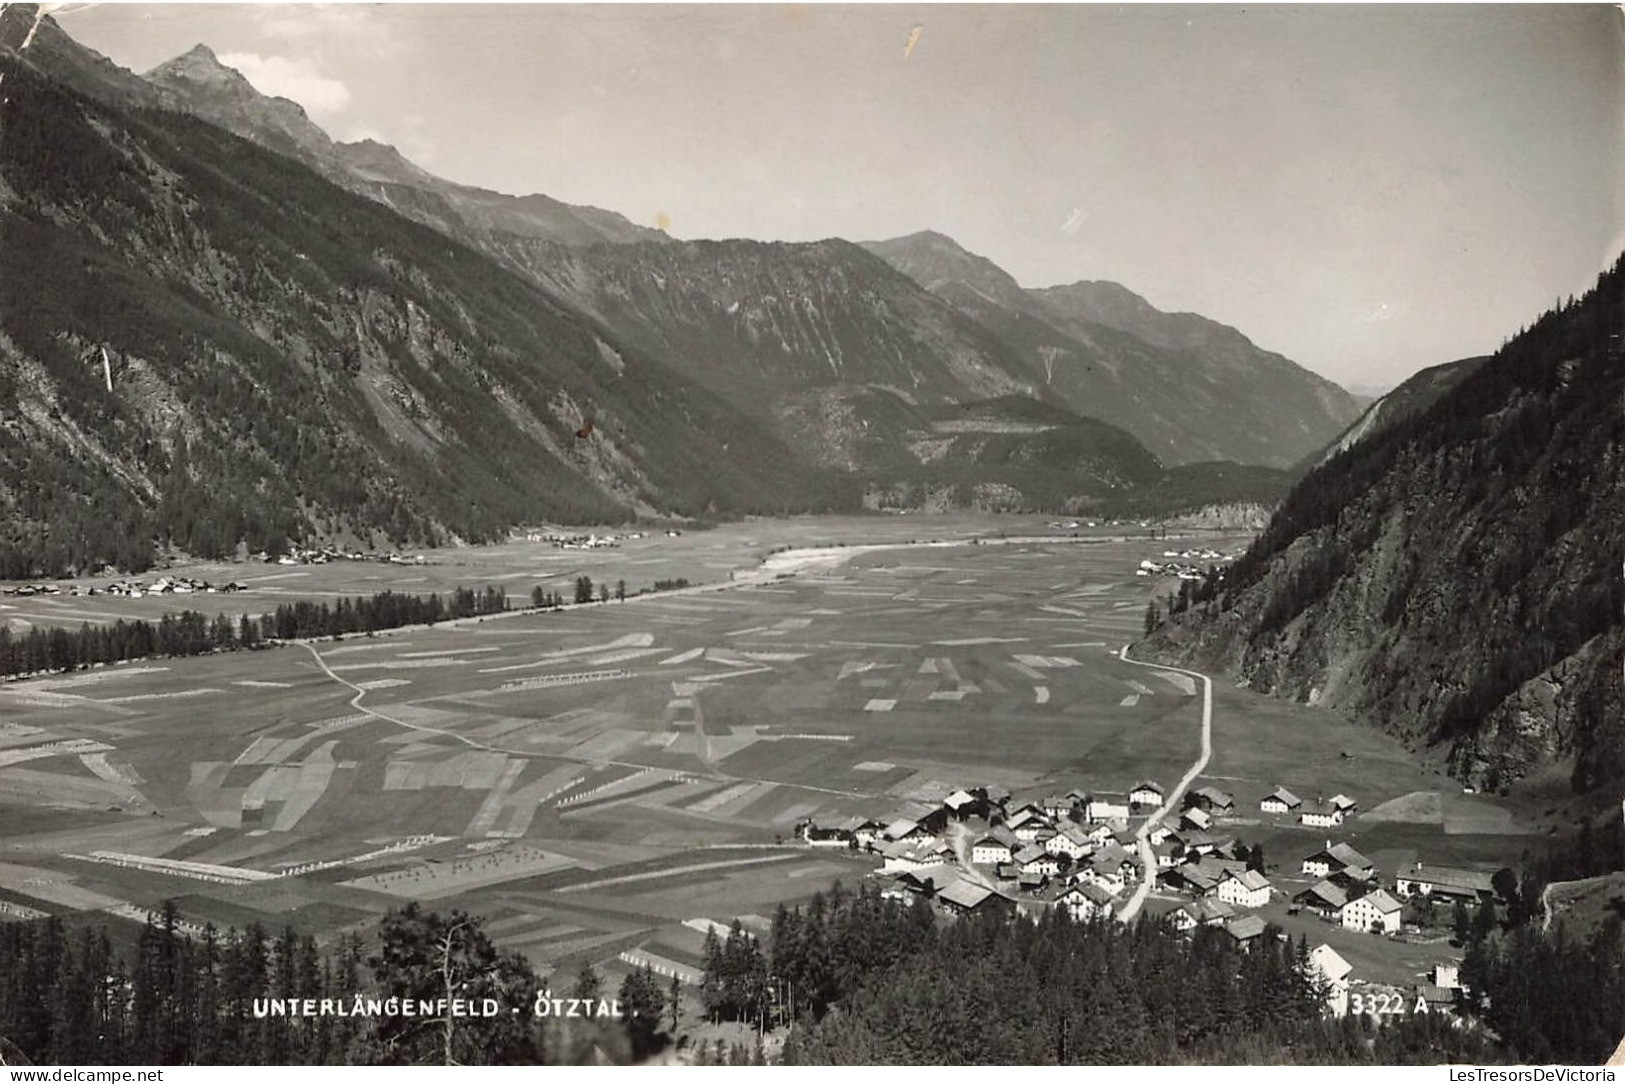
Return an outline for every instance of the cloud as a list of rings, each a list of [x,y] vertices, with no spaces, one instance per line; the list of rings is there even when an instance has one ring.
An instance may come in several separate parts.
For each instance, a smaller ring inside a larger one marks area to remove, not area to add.
[[[266,36],[298,45],[302,51],[315,47],[338,50],[351,55],[389,56],[399,52],[403,44],[396,38],[390,19],[379,19],[376,5],[353,3],[319,4],[278,4],[254,5],[249,8],[256,26]]]
[[[351,91],[342,81],[322,75],[307,59],[244,53],[223,53],[219,58],[222,63],[239,71],[257,89],[264,94],[289,98],[303,106],[313,117],[331,117],[343,111],[351,101]]]
[[[302,40],[355,30],[366,26],[370,21],[370,14],[364,5],[319,4],[271,5],[250,9],[255,21],[266,34],[286,40]]]
[[[1089,214],[1078,207],[1074,207],[1060,227],[1061,231],[1068,235],[1075,235],[1089,219]]]

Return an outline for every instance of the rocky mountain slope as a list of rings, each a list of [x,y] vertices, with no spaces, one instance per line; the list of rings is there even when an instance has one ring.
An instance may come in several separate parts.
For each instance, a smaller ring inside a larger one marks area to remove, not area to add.
[[[803,245],[735,240],[570,248],[510,237],[492,247],[501,260],[769,425],[808,462],[833,466],[861,477],[870,506],[1163,514],[1230,498],[1272,502],[1285,492],[1285,475],[1272,469],[1221,465],[1169,468],[1126,429],[1076,408],[1030,373],[1005,339],[861,247],[836,239]]]
[[[971,253],[940,233],[924,232],[864,246],[992,331],[1012,348],[1029,377],[1074,410],[1123,425],[1164,461],[1175,464],[1221,460],[1286,468],[1324,446],[1355,418],[1361,404],[1340,387],[1253,343],[1237,330],[1190,313],[1166,314],[1118,284],[1085,282],[1028,291],[992,262]]]
[[[73,92],[15,53],[17,19],[0,24],[0,400],[13,405],[0,419],[0,577],[114,562],[139,567],[155,539],[205,555],[317,535],[424,540],[492,537],[518,521],[619,519],[633,514],[759,512],[857,507],[858,490],[800,462],[763,425],[477,253],[324,180],[302,165],[184,114],[123,108]],[[589,417],[595,424],[587,439],[574,435]]]
[[[1425,408],[1362,438],[1299,481],[1248,554],[1150,639],[1160,655],[1226,673],[1250,687],[1336,708],[1415,740],[1444,748],[1458,777],[1496,789],[1527,773],[1558,766],[1581,793],[1625,780],[1625,705],[1620,682],[1625,629],[1625,264],[1622,260],[1584,298],[1548,313]]]
[[[857,246],[840,240],[801,244],[726,241],[599,247],[579,251],[512,238],[500,254],[536,281],[656,353],[696,380],[793,435],[803,452],[857,469],[911,462],[900,425],[917,424],[932,406],[1037,391],[1034,385],[1011,372],[1006,347],[984,329]]]

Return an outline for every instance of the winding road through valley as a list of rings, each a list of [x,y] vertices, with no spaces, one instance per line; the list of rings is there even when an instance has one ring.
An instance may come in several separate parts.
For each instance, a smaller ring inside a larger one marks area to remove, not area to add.
[[[1199,680],[1203,686],[1201,754],[1186,772],[1177,785],[1167,796],[1164,804],[1147,818],[1136,833],[1136,843],[1141,862],[1142,876],[1133,894],[1117,915],[1125,923],[1132,921],[1141,909],[1155,882],[1156,862],[1149,835],[1165,816],[1176,809],[1188,787],[1207,767],[1212,755],[1212,687],[1209,677],[1194,671],[1130,659],[1127,654],[1128,645],[1124,645],[1117,654],[1120,660],[1129,664],[1182,674]]]

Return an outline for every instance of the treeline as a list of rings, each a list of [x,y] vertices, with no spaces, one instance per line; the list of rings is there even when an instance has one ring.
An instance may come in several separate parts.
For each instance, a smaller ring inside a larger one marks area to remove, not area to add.
[[[1524,1061],[1536,1063],[1603,1064],[1616,1047],[1625,1015],[1625,922],[1615,913],[1585,938],[1570,936],[1563,922],[1546,931],[1539,922],[1525,921],[1505,929],[1493,920],[1472,923],[1461,970],[1465,1009],[1482,1019]]]
[[[268,638],[293,639],[364,633],[405,626],[500,613],[508,609],[506,594],[501,588],[488,587],[481,591],[457,587],[446,600],[436,593],[422,596],[385,591],[369,597],[339,600],[331,606],[324,602],[300,602],[278,606],[274,612],[259,619],[261,633]]]
[[[1154,597],[1148,601],[1144,619],[1144,633],[1148,637],[1167,621],[1189,611],[1193,606],[1211,601],[1216,595],[1224,580],[1226,570],[1222,566],[1210,564],[1204,571],[1200,580],[1181,579],[1179,587],[1168,594],[1165,600]]]
[[[0,678],[77,670],[87,666],[158,657],[178,657],[259,648],[275,641],[371,633],[405,626],[502,613],[511,608],[505,590],[494,586],[479,590],[458,587],[445,599],[437,593],[421,596],[386,590],[370,596],[340,599],[333,603],[305,601],[281,604],[274,611],[256,617],[244,614],[235,621],[223,614],[210,618],[196,610],[163,615],[158,622],[118,620],[108,625],[83,624],[77,629],[35,627],[18,636],[0,624]],[[538,585],[528,595],[532,608],[555,609],[564,606],[563,594]],[[594,601],[592,579],[582,575],[575,583],[575,602]],[[689,585],[687,579],[655,582],[656,592]],[[614,586],[613,597],[624,601],[627,593],[624,579]],[[613,590],[606,584],[598,586],[598,600],[607,601]]]
[[[1486,899],[1472,915],[1458,902],[1452,920],[1457,942],[1466,947],[1460,975],[1465,989],[1462,1010],[1478,1017],[1525,1061],[1539,1063],[1601,1064],[1615,1048],[1625,1010],[1625,913],[1617,910],[1586,936],[1572,935],[1562,921],[1550,922],[1545,912],[1545,889],[1553,882],[1583,879],[1625,869],[1625,822],[1610,818],[1597,827],[1588,817],[1573,835],[1549,842],[1537,855],[1524,854],[1519,875],[1506,868],[1495,874],[1494,885],[1501,907]]]
[[[1551,841],[1537,854],[1524,853],[1520,863],[1521,874],[1505,868],[1495,875],[1494,887],[1505,908],[1503,927],[1512,929],[1544,916],[1546,890],[1551,883],[1586,879],[1625,869],[1625,820],[1607,819],[1597,826],[1587,817],[1573,835]],[[1492,922],[1484,932],[1496,927]]]
[[[1215,927],[1180,935],[1163,921],[1075,923],[1059,908],[1034,921],[1000,912],[940,924],[928,904],[883,900],[872,886],[848,893],[838,885],[803,908],[778,910],[766,945],[740,927],[707,939],[702,999],[712,1018],[749,1020],[764,1026],[793,1022],[782,1053],[787,1064],[1120,1064],[1289,1062],[1371,1064],[1500,1061],[1504,1056],[1479,1031],[1456,1028],[1442,1016],[1419,1015],[1379,1027],[1362,1019],[1325,1020],[1322,989],[1308,961],[1307,941],[1290,941],[1272,926],[1245,951]]]
[[[270,641],[367,633],[410,625],[499,613],[508,610],[507,596],[501,588],[489,587],[481,591],[457,587],[446,599],[435,593],[421,596],[385,591],[369,596],[326,602],[288,602],[257,618],[245,614],[236,621],[222,614],[211,619],[197,610],[165,615],[158,622],[118,620],[109,625],[82,624],[78,629],[34,627],[23,635],[14,635],[8,627],[0,626],[0,677],[76,670],[86,666],[155,657],[178,657],[257,648]]]
[[[143,928],[132,952],[117,953],[104,926],[70,933],[58,918],[0,925],[0,1036],[35,1064],[258,1065],[385,1064],[545,1064],[632,1060],[655,1049],[667,1003],[664,990],[647,971],[629,975],[619,991],[624,1017],[615,1019],[593,1013],[567,1018],[535,1013],[537,997],[549,987],[522,954],[499,952],[475,917],[456,911],[441,916],[412,903],[381,918],[370,953],[358,934],[346,934],[330,952],[290,927],[275,935],[260,926],[185,934],[172,903]],[[568,988],[552,991],[551,997],[598,1001],[614,998],[590,966],[584,966]],[[490,998],[499,1008],[492,1015],[458,1015],[449,1007],[453,998],[473,1007]],[[278,1009],[307,1000],[345,1006],[346,1013]],[[387,1012],[394,1005],[448,1002],[445,1012]]]

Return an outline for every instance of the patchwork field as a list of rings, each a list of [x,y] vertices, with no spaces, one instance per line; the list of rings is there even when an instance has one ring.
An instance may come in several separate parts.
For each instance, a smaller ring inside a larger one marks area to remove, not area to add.
[[[1196,755],[1200,712],[1193,682],[1122,663],[1111,652],[1138,634],[1152,581],[1133,570],[1166,543],[1105,537],[781,555],[753,572],[767,542],[954,537],[1034,525],[968,519],[943,522],[894,519],[744,525],[609,553],[624,571],[593,565],[593,578],[720,580],[718,588],[208,658],[151,661],[0,687],[0,898],[25,909],[138,915],[174,897],[186,921],[294,923],[329,937],[412,899],[484,914],[498,940],[553,968],[584,957],[613,968],[640,952],[685,967],[695,963],[694,920],[758,915],[874,868],[873,860],[794,844],[796,822],[820,814],[888,815],[907,801],[982,782],[1042,793],[1077,786],[1120,792],[1142,778],[1173,784]],[[1361,848],[1430,857],[1517,855],[1512,813],[1490,800],[1440,793],[1443,781],[1393,741],[1329,714],[1217,686],[1211,781],[1237,795],[1239,834],[1257,836],[1283,866],[1320,843],[1315,833],[1256,822],[1257,799],[1282,782],[1306,797],[1346,791],[1379,817],[1353,822]],[[369,575],[426,575],[436,582],[328,581],[335,594],[511,581],[518,595],[546,574],[562,584],[603,555],[513,546],[451,556],[468,564],[414,569],[354,566]],[[1219,536],[1204,543],[1234,550],[1246,540]]]

